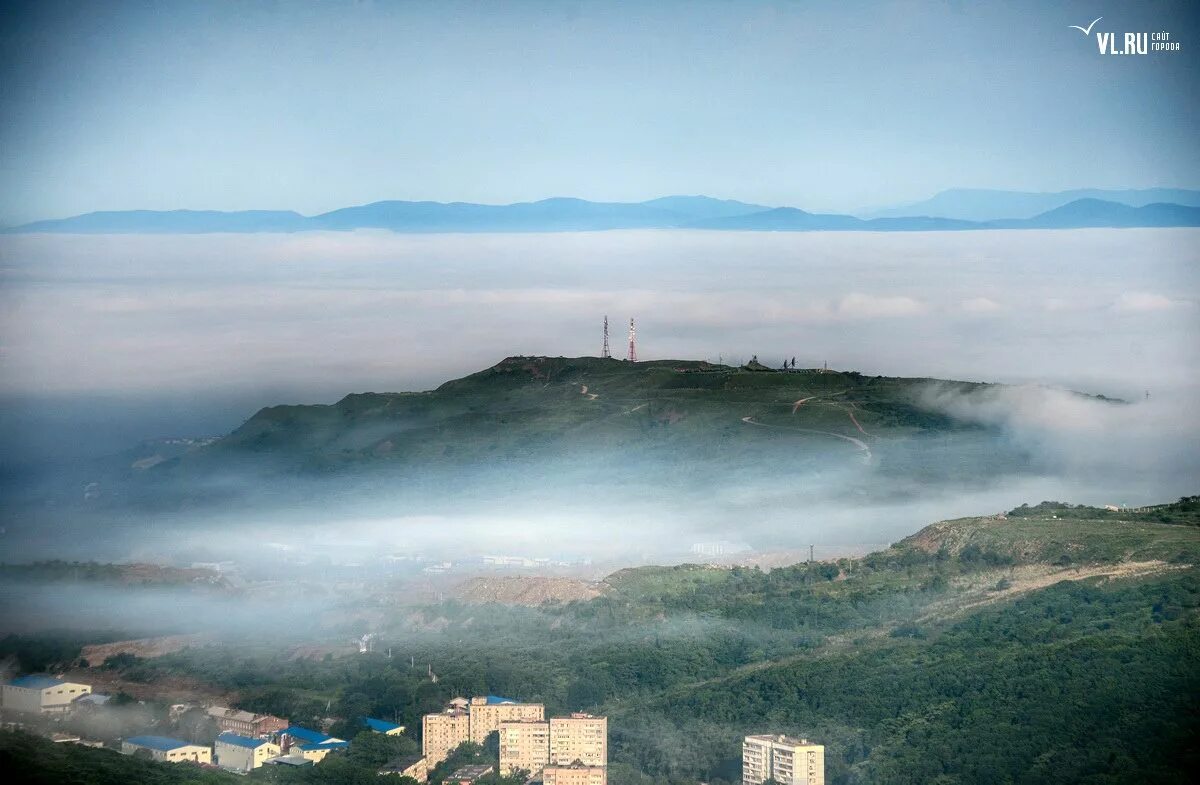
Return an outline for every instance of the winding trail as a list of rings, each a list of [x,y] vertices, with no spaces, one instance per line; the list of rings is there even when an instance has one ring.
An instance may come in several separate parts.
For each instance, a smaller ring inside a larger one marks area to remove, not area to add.
[[[862,427],[857,420],[852,410],[847,410],[850,419],[855,426],[859,432],[865,436],[870,436]]]
[[[820,396],[810,396],[805,398],[800,399],[794,402],[792,409],[792,414],[795,414],[798,409],[805,403]]]
[[[833,432],[824,431],[781,425],[771,425],[755,421],[751,415],[741,418],[744,423],[761,427],[770,428],[780,428],[786,430],[829,436],[849,442],[854,445],[864,453],[864,459],[867,461],[871,460],[872,454],[868,445],[860,439]]]
[[[588,397],[591,400],[596,400],[599,396],[595,393],[589,393],[588,390],[589,389],[587,385],[581,385],[581,394]]]

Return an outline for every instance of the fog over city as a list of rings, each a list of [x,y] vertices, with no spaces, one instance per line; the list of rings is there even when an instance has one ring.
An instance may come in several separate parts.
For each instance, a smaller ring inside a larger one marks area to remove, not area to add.
[[[364,232],[234,236],[6,236],[0,242],[3,265],[3,455],[10,487],[6,560],[78,556],[52,529],[13,518],[31,486],[54,487],[64,458],[93,460],[152,438],[222,436],[266,405],[334,402],[353,392],[423,390],[485,368],[510,355],[598,355],[602,316],[609,315],[617,355],[623,351],[625,320],[637,317],[640,359],[704,359],[736,366],[756,356],[769,367],[796,356],[800,365],[883,375],[1017,384],[968,395],[930,382],[914,403],[983,430],[939,437],[944,446],[882,445],[866,466],[848,449],[800,461],[788,444],[767,444],[752,465],[685,453],[673,457],[612,453],[599,445],[583,461],[536,458],[471,465],[461,474],[433,470],[425,493],[381,474],[231,504],[138,513],[101,524],[106,559],[223,558],[220,533],[252,527],[264,541],[286,542],[296,527],[309,527],[308,547],[336,560],[356,562],[394,550],[438,556],[507,549],[546,558],[680,561],[695,541],[731,541],[770,551],[818,543],[832,554],[886,544],[935,519],[993,512],[1046,498],[1095,503],[1145,504],[1189,493],[1200,466],[1196,450],[1200,277],[1195,230],[1094,230],[896,234],[683,232],[411,236]],[[1010,449],[1016,462],[997,475],[956,465],[954,455]],[[264,485],[257,475],[233,470],[203,480],[240,491]],[[924,482],[905,474],[912,460],[934,473]],[[1123,406],[1080,397],[1070,391],[1126,400]]]

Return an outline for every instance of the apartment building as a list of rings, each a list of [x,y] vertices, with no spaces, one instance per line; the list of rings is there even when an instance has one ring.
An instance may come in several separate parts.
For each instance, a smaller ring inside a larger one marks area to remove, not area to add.
[[[564,717],[554,717],[549,720],[549,762],[557,766],[569,766],[577,763],[593,767],[605,767],[607,763],[607,717],[599,717],[584,713],[573,713]]]
[[[452,704],[439,714],[429,714],[424,716],[422,722],[422,751],[429,767],[432,768],[446,759],[451,751],[470,739],[469,713],[466,708],[461,708]]]
[[[770,779],[782,785],[824,785],[824,746],[802,738],[789,737],[784,735],[753,735],[745,737],[743,744],[743,785],[760,785]]]
[[[521,703],[514,700],[493,695],[482,697],[472,697],[468,708],[470,731],[469,740],[482,745],[490,733],[498,731],[502,722],[536,722],[545,720],[543,704]]]
[[[499,761],[501,774],[507,776],[518,770],[525,770],[532,777],[537,777],[549,762],[550,748],[550,726],[548,722],[502,722],[499,731]]]
[[[502,723],[511,722],[539,722],[544,720],[544,708],[542,704],[524,703],[493,695],[473,697],[469,699],[459,698],[452,699],[441,713],[425,715],[422,721],[422,737],[423,753],[431,768],[444,760],[453,749],[467,741],[484,745],[490,733],[499,731]]]
[[[507,775],[519,770],[525,770],[533,777],[554,778],[557,782],[589,784],[599,780],[602,785],[606,782],[607,750],[607,718],[580,713],[562,717],[553,717],[543,722],[503,722],[499,732],[501,773]]]

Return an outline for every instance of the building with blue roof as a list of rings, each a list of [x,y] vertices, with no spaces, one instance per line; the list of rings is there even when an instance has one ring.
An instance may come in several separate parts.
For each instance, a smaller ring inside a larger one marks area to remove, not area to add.
[[[281,733],[285,738],[282,747],[284,754],[299,752],[303,757],[316,763],[320,762],[331,752],[348,748],[349,742],[317,731],[299,726],[290,726]]]
[[[212,762],[212,751],[210,747],[191,743],[183,740],[168,737],[151,735],[145,735],[127,738],[122,742],[121,753],[129,755],[141,755],[157,761],[170,763],[189,762],[208,764]]]
[[[3,685],[0,695],[0,704],[4,709],[17,712],[46,714],[67,712],[77,698],[90,694],[92,690],[90,685],[73,682],[45,675],[29,675],[16,678]]]
[[[394,736],[402,734],[405,730],[405,726],[390,722],[374,718],[364,717],[361,721],[363,725],[373,732]]]
[[[248,737],[226,731],[219,734],[214,743],[215,764],[232,771],[248,772],[261,766],[269,760],[279,756],[281,750],[280,746],[266,739]]]

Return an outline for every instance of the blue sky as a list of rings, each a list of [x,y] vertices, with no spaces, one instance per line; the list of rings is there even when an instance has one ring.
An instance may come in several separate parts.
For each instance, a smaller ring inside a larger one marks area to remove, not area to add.
[[[673,193],[697,193],[818,209],[846,210],[913,200],[956,186],[1033,190],[1200,185],[1200,104],[1195,97],[1200,25],[1187,3],[1077,2],[657,2],[430,3],[377,1],[302,3],[8,3],[0,30],[0,225],[103,209],[293,209],[309,213],[387,198],[510,202],[564,194],[603,200],[637,200]],[[1170,31],[1184,51],[1141,57],[1106,57],[1071,24],[1085,25],[1099,15],[1099,31]]]

